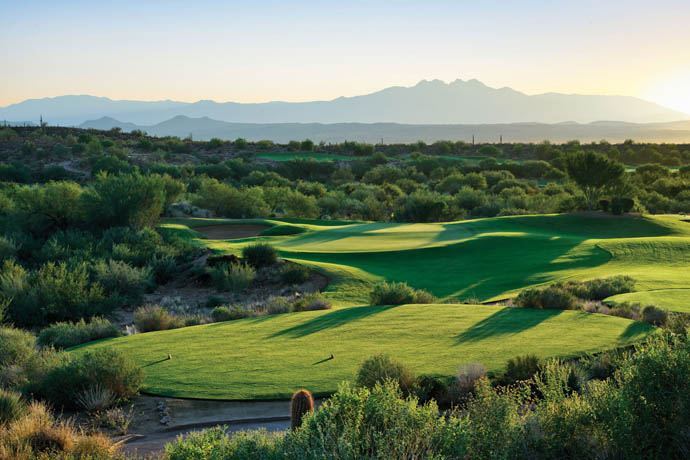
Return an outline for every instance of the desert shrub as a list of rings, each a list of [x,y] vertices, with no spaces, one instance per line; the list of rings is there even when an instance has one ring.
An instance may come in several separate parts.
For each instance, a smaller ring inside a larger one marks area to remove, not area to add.
[[[514,300],[515,305],[524,308],[541,308],[541,290],[533,288],[529,289],[522,290]]]
[[[125,460],[122,456],[116,453],[112,441],[106,436],[99,433],[88,434],[77,428],[71,420],[56,420],[44,404],[35,402],[30,405],[22,416],[6,426],[0,434],[0,458],[16,460]]]
[[[528,380],[534,376],[538,372],[540,363],[538,358],[534,355],[526,354],[526,355],[513,358],[508,360],[506,371],[503,377],[504,383],[511,383]]]
[[[140,268],[132,267],[128,263],[111,259],[106,262],[102,260],[94,264],[93,268],[96,280],[103,286],[106,294],[111,295],[117,295],[121,296],[131,303],[136,302],[141,299],[143,295],[152,285],[152,276],[151,269],[147,267]]]
[[[393,282],[389,283],[385,281],[375,285],[370,294],[370,303],[373,305],[393,305],[415,303],[431,303],[436,300],[432,295],[425,291],[421,290],[416,290],[408,285],[404,282]]]
[[[26,412],[27,408],[19,393],[7,391],[0,389],[0,429],[4,426],[18,419]]]
[[[244,247],[242,251],[243,258],[247,261],[248,264],[256,268],[260,268],[270,266],[276,263],[278,256],[278,252],[274,247],[267,243],[258,242]]]
[[[259,236],[272,236],[291,235],[300,234],[306,232],[306,228],[289,225],[277,225],[269,228],[261,232]]]
[[[291,427],[293,430],[301,426],[303,417],[308,413],[314,411],[314,401],[310,392],[303,389],[294,393],[291,399],[290,405],[291,423]]]
[[[327,300],[319,293],[311,293],[303,296],[298,299],[293,303],[292,307],[292,311],[297,312],[305,311],[326,310],[332,308],[331,302]]]
[[[576,298],[569,291],[557,286],[550,286],[544,289],[528,289],[521,291],[514,301],[516,305],[523,308],[550,309],[555,309],[570,310],[576,308]]]
[[[122,407],[114,407],[101,411],[96,414],[96,422],[98,426],[116,434],[120,436],[123,436],[127,434],[130,426],[133,423],[135,414],[134,406],[130,406],[129,410],[126,410]]]
[[[0,369],[13,365],[20,365],[24,363],[36,353],[36,339],[34,335],[29,332],[7,326],[0,326]]]
[[[154,255],[149,262],[148,267],[155,283],[159,285],[163,285],[173,279],[181,271],[178,263],[174,257],[169,255]]]
[[[450,395],[448,378],[434,375],[429,375],[425,374],[419,376],[416,381],[414,395],[418,398],[420,402],[425,403],[434,399],[439,405],[445,404],[447,402]]]
[[[571,310],[576,308],[576,298],[568,292],[562,289],[555,287],[548,287],[541,292],[541,306],[545,309],[554,309]]]
[[[286,299],[282,297],[277,297],[268,301],[264,309],[266,313],[270,315],[277,314],[281,314],[290,312],[291,308],[290,302]]]
[[[57,348],[69,348],[84,343],[105,338],[119,336],[121,331],[107,319],[95,317],[91,319],[88,323],[83,319],[76,323],[64,322],[54,324],[42,330],[38,337],[38,344],[43,347],[50,346]]]
[[[624,302],[625,303],[618,304],[614,306],[609,309],[609,315],[614,316],[621,317],[634,320],[639,320],[641,316],[640,311],[640,306],[637,304],[631,304]]]
[[[225,291],[240,292],[248,288],[255,279],[256,273],[255,269],[248,264],[235,264],[219,263],[207,269],[214,286],[220,291]]]
[[[146,305],[138,308],[134,314],[134,324],[139,332],[146,332],[173,329],[183,327],[184,323],[182,319],[172,315],[164,308],[159,305]]]
[[[585,283],[588,291],[586,298],[590,300],[601,300],[614,295],[625,293],[633,291],[636,281],[632,278],[628,276],[615,276],[608,278],[591,280]]]
[[[461,393],[467,394],[473,392],[479,380],[486,377],[486,368],[479,363],[469,363],[459,367],[456,373],[456,386]]]
[[[76,404],[82,409],[88,412],[96,412],[110,408],[115,403],[116,398],[113,392],[108,388],[97,384],[97,385],[86,388],[76,395]]]
[[[115,401],[127,401],[136,395],[143,380],[143,371],[126,355],[116,350],[103,348],[77,354],[71,354],[61,353],[59,359],[55,360],[41,379],[32,379],[26,387],[26,391],[48,401],[56,407],[75,408],[79,407],[78,399],[86,390],[100,386],[107,389],[114,395]]]
[[[669,314],[667,310],[652,305],[645,307],[642,311],[642,319],[646,322],[652,324],[656,326],[665,326],[668,320]]]
[[[690,327],[690,316],[686,314],[676,313],[670,314],[666,325],[666,329],[675,334],[683,336],[687,334]]]
[[[308,267],[304,265],[293,263],[288,262],[281,267],[280,274],[281,279],[284,283],[292,285],[299,284],[303,283],[309,279],[310,275],[310,271]]]
[[[208,141],[207,146],[210,149],[216,149],[221,147],[224,143],[224,141],[218,138],[213,138]]]
[[[289,456],[283,447],[285,436],[281,434],[269,433],[265,430],[240,431],[229,436],[226,431],[227,427],[216,427],[205,430],[194,431],[184,437],[179,437],[173,442],[166,446],[166,460],[215,459],[255,459],[276,460],[285,458]]]
[[[214,322],[220,322],[229,321],[256,316],[256,313],[241,306],[235,305],[230,306],[219,306],[214,308],[211,313],[211,316]]]
[[[382,354],[378,354],[369,358],[362,363],[358,371],[356,382],[358,386],[372,389],[376,386],[390,381],[394,382],[404,394],[412,394],[415,388],[416,380],[413,373],[401,362],[387,355]]]
[[[307,414],[302,420],[302,426],[286,437],[282,450],[284,458],[399,459],[414,459],[443,458],[439,440],[442,423],[437,406],[432,402],[420,406],[416,399],[402,399],[400,391],[394,381],[371,388],[354,388],[343,384],[333,397],[325,401],[317,411]]]

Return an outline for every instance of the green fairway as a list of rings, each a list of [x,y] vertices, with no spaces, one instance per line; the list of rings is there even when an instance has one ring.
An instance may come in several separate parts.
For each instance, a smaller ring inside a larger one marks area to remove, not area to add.
[[[690,305],[690,278],[690,225],[680,216],[607,218],[566,215],[539,215],[480,219],[453,223],[421,224],[346,222],[300,219],[169,219],[161,226],[220,253],[239,253],[246,244],[262,240],[277,246],[282,257],[313,267],[330,277],[324,295],[334,303],[334,310],[279,315],[124,337],[89,346],[117,346],[147,368],[146,391],[164,395],[222,399],[283,398],[301,386],[320,394],[332,392],[341,380],[351,379],[362,360],[380,351],[404,360],[417,373],[453,374],[457,366],[470,361],[480,362],[492,372],[500,372],[509,358],[530,352],[541,357],[574,356],[630,344],[643,338],[654,329],[645,324],[614,317],[571,311],[545,311],[458,304],[367,307],[369,290],[378,280],[405,281],[415,288],[424,288],[442,299],[476,299],[480,301],[510,298],[526,287],[570,279],[580,280],[627,274],[636,279],[638,292],[615,297],[611,301],[629,300],[682,311]],[[286,235],[217,239],[206,239],[193,228],[242,223],[299,227],[302,233]],[[169,352],[174,356],[171,361],[164,360]],[[337,358],[323,361],[333,352]]]
[[[309,264],[332,277],[326,293],[337,305],[348,306],[367,304],[367,291],[376,280],[405,281],[416,288],[423,288],[442,298],[477,299],[483,301],[511,297],[525,287],[569,279],[585,279],[623,274],[637,278],[639,290],[690,286],[690,272],[684,268],[690,263],[690,225],[675,216],[610,219],[563,215],[495,218],[440,224],[357,223],[333,226],[330,221],[305,221],[292,223],[308,230],[300,235],[263,238],[278,247],[283,257]],[[203,243],[217,251],[238,253],[252,239],[207,241]],[[208,225],[208,219],[179,219],[174,222],[182,226]],[[254,219],[246,222],[260,222],[275,225],[283,222]]]
[[[676,312],[690,313],[690,289],[677,288],[679,289],[665,289],[627,293],[609,297],[605,302],[613,305],[624,302],[639,304],[643,307],[649,305],[653,305]]]
[[[317,161],[353,160],[359,158],[368,158],[366,157],[358,157],[324,153],[300,152],[275,152],[271,153],[266,153],[258,154],[257,158],[275,161],[286,161],[298,159],[313,159]]]
[[[137,335],[102,341],[85,348],[109,346],[121,350],[145,368],[145,391],[168,396],[201,398],[240,399],[287,398],[298,388],[306,388],[318,395],[333,392],[342,380],[352,380],[361,361],[376,353],[387,353],[405,362],[414,372],[453,375],[459,365],[469,362],[480,362],[491,372],[502,372],[507,359],[529,352],[543,358],[554,356],[568,357],[630,344],[648,335],[654,328],[646,324],[615,317],[571,311],[517,309],[500,307],[447,304],[443,305],[409,305],[394,307],[360,307],[328,311],[296,313],[249,319]],[[335,359],[327,359],[333,352]]]

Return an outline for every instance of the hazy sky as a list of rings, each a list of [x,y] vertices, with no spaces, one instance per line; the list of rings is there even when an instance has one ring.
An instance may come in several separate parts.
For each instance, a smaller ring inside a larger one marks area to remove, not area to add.
[[[493,87],[509,86],[530,94],[552,91],[571,93],[621,94],[642,97],[690,113],[690,0],[468,1],[192,1],[0,1],[0,107],[29,98],[74,94],[88,94],[120,99],[158,100],[162,99],[255,102],[275,100],[299,101],[325,99],[366,93],[394,85],[410,86],[422,79],[478,79]]]

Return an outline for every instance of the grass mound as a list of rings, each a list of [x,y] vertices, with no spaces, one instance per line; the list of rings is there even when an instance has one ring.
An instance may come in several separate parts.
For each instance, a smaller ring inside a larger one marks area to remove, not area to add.
[[[296,390],[304,387],[319,395],[335,391],[342,380],[353,380],[361,363],[375,353],[384,353],[404,362],[416,373],[452,375],[462,362],[480,362],[491,372],[502,372],[507,360],[519,355],[529,354],[542,358],[556,356],[569,357],[630,344],[643,338],[655,329],[650,325],[615,317],[571,311],[554,311],[445,304],[353,308],[306,312],[240,320],[137,335],[105,340],[77,350],[107,347],[121,351],[145,368],[144,391],[174,397],[233,399],[256,399],[287,398]]]

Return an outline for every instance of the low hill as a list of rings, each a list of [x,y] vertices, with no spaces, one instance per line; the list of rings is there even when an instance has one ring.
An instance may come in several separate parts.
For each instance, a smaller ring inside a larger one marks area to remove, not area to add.
[[[285,123],[269,124],[231,123],[207,118],[191,118],[182,115],[154,125],[137,125],[106,117],[85,122],[80,127],[106,130],[116,126],[128,131],[139,129],[156,136],[171,136],[186,137],[190,135],[196,140],[208,140],[214,137],[230,140],[241,137],[251,141],[266,139],[285,144],[291,140],[311,139],[317,142],[341,142],[346,140],[373,143],[411,143],[420,140],[430,143],[439,140],[447,140],[471,142],[474,136],[475,142],[536,142],[547,140],[554,142],[565,142],[575,139],[585,142],[597,142],[603,139],[613,142],[622,142],[629,138],[641,142],[670,142],[681,143],[690,142],[690,121],[639,124],[618,122],[570,123],[547,124],[535,123],[460,125],[413,125],[390,123],[337,123],[333,124],[311,123]]]

